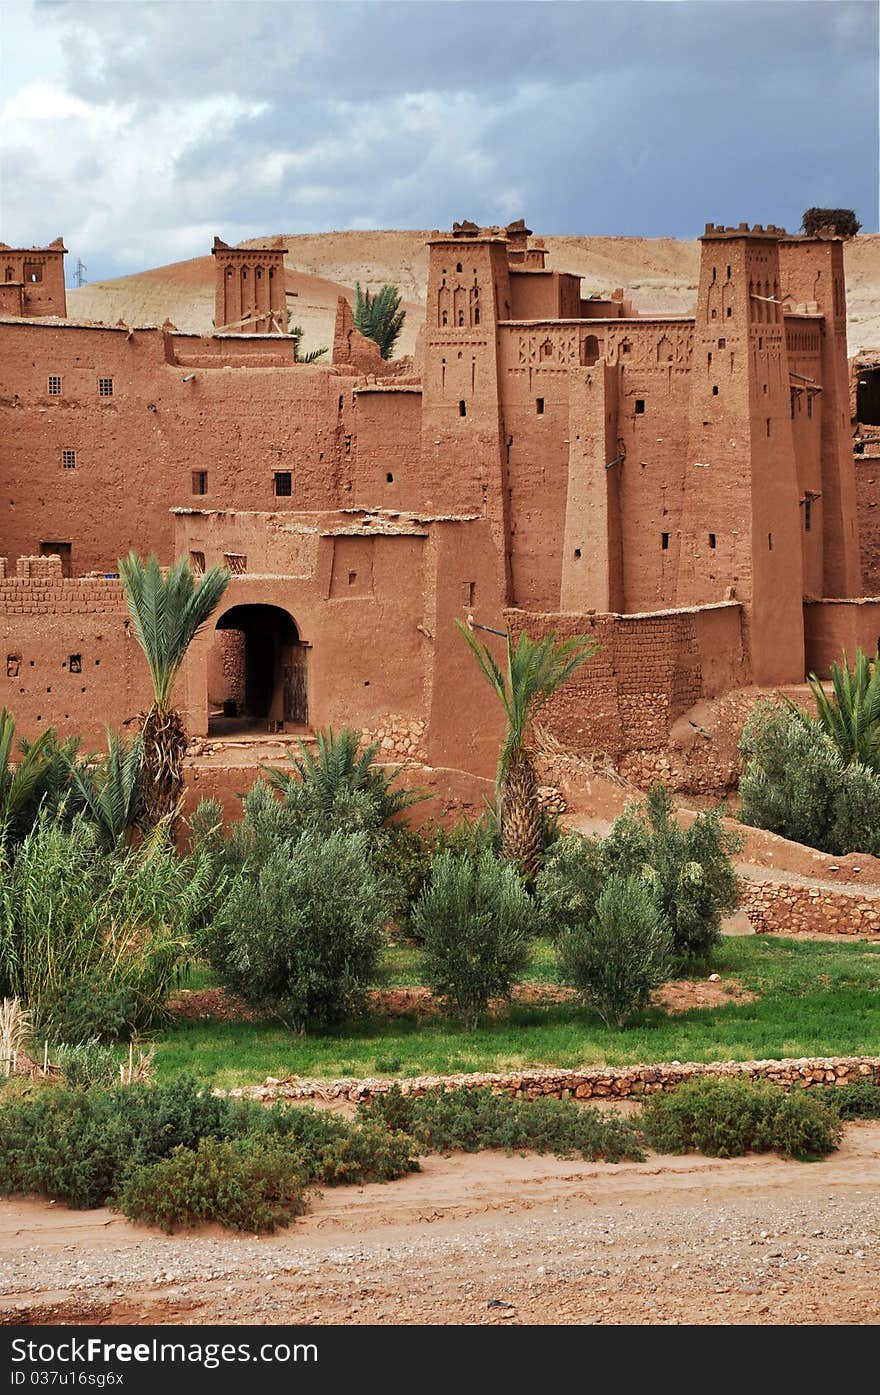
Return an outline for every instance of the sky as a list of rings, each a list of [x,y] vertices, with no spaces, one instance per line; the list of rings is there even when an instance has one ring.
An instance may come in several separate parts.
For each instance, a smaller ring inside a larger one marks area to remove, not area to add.
[[[4,0],[0,60],[0,239],[11,245],[41,245],[63,234],[70,268],[81,258],[92,281],[207,253],[215,233],[231,243],[254,236],[362,228],[446,228],[466,217],[486,226],[523,216],[538,233],[694,237],[706,223],[773,222],[795,231],[808,205],[855,207],[866,231],[878,229],[878,0],[428,0]]]

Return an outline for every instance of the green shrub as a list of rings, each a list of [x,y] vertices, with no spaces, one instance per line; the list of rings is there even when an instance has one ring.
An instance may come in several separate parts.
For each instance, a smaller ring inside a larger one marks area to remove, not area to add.
[[[0,1108],[0,1194],[39,1193],[77,1208],[101,1207],[113,1192],[130,1161],[131,1137],[110,1093],[99,1089],[69,1090],[62,1087],[48,1087],[28,1096],[3,1098]]]
[[[829,1103],[833,1105],[842,1120],[851,1120],[860,1118],[880,1119],[880,1084],[869,1079],[850,1084],[834,1086],[829,1093]]]
[[[203,949],[225,986],[240,994],[249,1003],[268,1008],[298,1032],[330,1025],[361,1009],[367,987],[378,974],[387,906],[383,886],[374,873],[364,834],[322,836],[309,832],[291,844],[276,842],[264,859],[246,862],[216,924],[202,937]]]
[[[536,882],[536,888],[546,932],[554,939],[566,931],[578,931],[591,922],[607,876],[600,842],[575,833],[562,836],[550,850]]]
[[[3,1098],[0,1108],[0,1195],[37,1192],[73,1206],[90,1208],[106,1204],[132,1166],[157,1162],[178,1145],[195,1147],[201,1137],[211,1135],[224,1136],[236,1127],[237,1120],[232,1103],[203,1092],[192,1079],[182,1076],[164,1086],[136,1085],[108,1090],[100,1088],[76,1089],[52,1086],[24,1096]]]
[[[422,965],[423,980],[455,1010],[468,1028],[473,1029],[491,997],[510,998],[513,983],[524,970],[530,958],[529,939],[535,928],[535,908],[515,869],[486,851],[474,859],[441,852],[432,863],[431,879],[413,911],[414,931],[423,944]]]
[[[192,929],[206,907],[218,903],[225,891],[224,878],[202,858],[180,858],[158,833],[137,849],[103,851],[94,829],[79,817],[67,828],[42,816],[11,857],[0,840],[0,996],[17,997],[27,1004],[36,1028],[43,1030],[45,1017],[54,1015],[53,1035],[74,1039],[128,1032],[149,1025],[163,1013],[165,1000],[188,953]],[[85,1001],[99,983],[104,1002],[91,1013]],[[69,1014],[63,1002],[68,993],[77,1000]]]
[[[822,1090],[796,1090],[788,1093],[772,1083],[708,1078],[686,1082],[672,1093],[659,1093],[648,1097],[642,1109],[641,1126],[648,1144],[658,1151],[668,1153],[698,1151],[710,1156],[735,1157],[750,1151],[777,1151],[787,1157],[812,1158],[830,1153],[839,1143],[840,1131],[837,1111]]]
[[[336,1115],[308,1106],[276,1106],[269,1110],[261,1109],[249,1121],[250,1132],[266,1140],[268,1146],[284,1147],[296,1158],[303,1174],[309,1182],[325,1185],[358,1184],[394,1180],[419,1167],[413,1158],[413,1141],[402,1132],[392,1132],[380,1119],[362,1118],[353,1123]]]
[[[61,1070],[67,1085],[72,1088],[111,1087],[119,1083],[119,1066],[116,1054],[113,1049],[103,1044],[95,1037],[72,1044],[59,1044],[52,1053],[53,1061]]]
[[[267,1234],[285,1226],[305,1209],[305,1180],[295,1156],[278,1147],[268,1148],[258,1144],[203,1138],[194,1149],[178,1147],[168,1157],[151,1166],[136,1169],[127,1176],[117,1198],[117,1207],[131,1219],[158,1225],[167,1233],[212,1221],[231,1229]]]
[[[102,1044],[126,1038],[141,1015],[139,998],[135,987],[116,987],[97,976],[90,976],[65,986],[50,987],[42,994],[34,1011],[34,1029],[36,1039],[59,1043],[95,1040]]]
[[[745,727],[739,744],[745,767],[740,781],[741,821],[837,856],[854,851],[880,855],[880,775],[857,761],[845,764],[833,742],[817,723],[783,705],[765,701],[756,705]]]
[[[391,1132],[379,1119],[350,1121],[309,1107],[279,1106],[271,1109],[210,1094],[189,1077],[181,1076],[166,1084],[103,1089],[96,1080],[87,1088],[47,1087],[21,1095],[3,1093],[0,1104],[0,1195],[37,1192],[75,1206],[96,1207],[114,1199],[133,1169],[151,1169],[177,1150],[196,1150],[205,1139],[233,1142],[243,1149],[280,1150],[295,1163],[297,1174],[310,1183],[334,1185],[393,1180],[416,1168],[413,1142],[403,1132]]]
[[[405,1096],[396,1086],[359,1109],[359,1116],[371,1121],[380,1120],[390,1129],[403,1129],[426,1151],[478,1151],[486,1149],[529,1150],[564,1157],[602,1158],[610,1162],[642,1159],[643,1154],[637,1133],[630,1120],[567,1100],[543,1097],[534,1100],[515,1099],[484,1089],[435,1090],[421,1097]]]
[[[635,1014],[647,1005],[651,992],[668,977],[671,967],[672,935],[650,886],[640,877],[611,875],[605,884],[589,921],[563,931],[558,940],[559,963],[564,980],[574,985],[608,1027],[624,1028]]]
[[[739,895],[737,875],[730,859],[741,845],[741,838],[723,828],[720,809],[698,815],[686,830],[677,822],[670,793],[661,785],[652,786],[644,805],[632,805],[616,820],[602,846],[602,858],[609,873],[640,876],[648,883],[672,932],[672,952],[681,966],[707,961],[720,938],[722,916],[736,907]]]

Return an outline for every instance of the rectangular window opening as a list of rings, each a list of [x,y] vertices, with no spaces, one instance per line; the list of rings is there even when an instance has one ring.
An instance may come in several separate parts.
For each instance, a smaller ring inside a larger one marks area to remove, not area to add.
[[[75,449],[64,449],[61,453],[61,462],[64,469],[75,469],[77,462]]]
[[[196,575],[204,575],[206,568],[206,561],[204,552],[200,551],[191,551],[189,555],[191,571]]]
[[[645,399],[636,399],[635,404],[635,414],[640,415],[645,413]]]
[[[348,584],[351,586],[355,584],[357,580],[357,571],[349,571],[348,576]]]
[[[771,551],[773,550],[773,540],[772,533],[768,533],[768,550]]]
[[[539,416],[544,414],[544,397],[540,397],[536,399],[536,412]]]
[[[100,377],[98,380],[99,397],[104,398],[113,396],[113,379],[109,377]]]
[[[56,396],[60,396],[62,392],[62,377],[59,375],[49,375],[47,389],[49,395]]]
[[[713,385],[712,390],[712,396],[719,396],[719,389],[718,385]]]
[[[246,573],[247,569],[247,555],[231,553],[229,554],[224,554],[224,565],[228,571],[235,575],[241,575]]]
[[[767,417],[766,422],[766,434],[768,438],[771,434],[771,419]]]
[[[667,532],[662,532],[661,535],[661,546],[662,550],[668,550],[669,544],[670,534]]]
[[[709,547],[712,551],[716,549],[716,533],[709,533],[708,538]]]
[[[386,483],[393,484],[394,480],[394,476],[392,472],[386,472]]]
[[[722,337],[718,339],[718,348],[722,349],[726,347],[726,338]]]
[[[805,532],[810,532],[812,523],[812,500],[806,497],[804,507],[804,526]]]
[[[68,668],[70,673],[82,673],[82,658],[80,654],[70,654],[68,661]]]
[[[468,602],[471,607],[475,604],[476,596],[476,582],[470,581],[468,589]]]
[[[276,497],[290,497],[292,494],[292,472],[288,471],[278,471],[274,473],[274,493]]]
[[[463,400],[459,400],[459,413],[460,417],[466,417],[467,411],[466,402]]]
[[[206,495],[208,491],[208,475],[207,471],[193,471],[191,476],[192,490],[193,495]]]

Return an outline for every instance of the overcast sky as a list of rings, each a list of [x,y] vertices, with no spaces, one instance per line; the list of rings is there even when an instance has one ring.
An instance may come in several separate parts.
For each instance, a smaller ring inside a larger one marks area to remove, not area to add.
[[[878,4],[873,0],[480,0],[95,0],[3,0],[0,130],[2,145],[2,241],[36,246],[61,234],[92,280],[206,253],[216,232],[231,242],[258,235],[354,228],[437,228],[466,217],[487,225],[522,216],[539,232],[693,237],[706,222],[774,222],[794,230],[810,204],[855,207],[867,231],[878,228]]]

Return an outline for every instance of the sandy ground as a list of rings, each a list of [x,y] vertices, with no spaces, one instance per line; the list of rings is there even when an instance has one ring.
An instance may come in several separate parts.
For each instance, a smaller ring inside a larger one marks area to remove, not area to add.
[[[842,1148],[823,1163],[803,1164],[756,1156],[730,1162],[690,1156],[614,1166],[537,1157],[488,1154],[427,1158],[422,1172],[391,1184],[329,1190],[289,1232],[262,1239],[233,1239],[218,1230],[168,1239],[106,1212],[74,1212],[33,1200],[0,1203],[0,1321],[7,1323],[415,1323],[606,1324],[743,1323],[818,1324],[874,1322],[880,1309],[880,1124],[848,1125]]]
[[[397,353],[411,353],[423,318],[428,266],[425,231],[358,231],[303,235],[282,235],[287,249],[288,288],[298,293],[290,303],[305,332],[305,348],[331,344],[337,294],[346,293],[351,300],[356,280],[374,289],[387,281],[398,285],[406,302],[407,318]],[[691,314],[695,303],[699,256],[699,243],[668,238],[653,239],[570,236],[546,238],[552,268],[581,274],[585,295],[624,286],[640,314]],[[206,256],[103,282],[96,282],[67,292],[70,317],[129,323],[160,323],[168,316],[180,330],[210,333],[213,315],[214,258]],[[849,354],[880,345],[880,234],[864,234],[848,244],[845,250],[849,318],[848,323]]]

